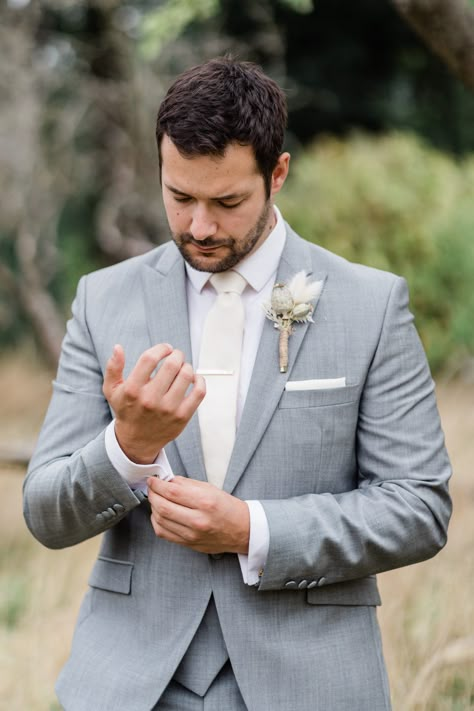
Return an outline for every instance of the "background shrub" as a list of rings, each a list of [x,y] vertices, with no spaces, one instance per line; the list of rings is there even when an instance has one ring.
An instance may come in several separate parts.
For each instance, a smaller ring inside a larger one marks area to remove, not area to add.
[[[288,182],[278,201],[286,219],[302,236],[351,260],[394,272],[405,277],[410,285],[411,304],[432,368],[457,367],[474,354],[474,159],[455,160],[424,144],[419,138],[404,134],[392,134],[379,138],[354,135],[345,141],[333,138],[323,139],[314,144],[294,161]]]

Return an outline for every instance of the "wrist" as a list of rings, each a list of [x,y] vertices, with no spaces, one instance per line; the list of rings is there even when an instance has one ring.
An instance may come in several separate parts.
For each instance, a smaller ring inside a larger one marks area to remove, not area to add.
[[[122,433],[119,422],[115,421],[115,434],[119,447],[128,459],[135,464],[145,465],[154,463],[158,456],[162,448],[155,443],[151,444],[134,439],[132,440]]]
[[[250,535],[250,515],[249,508],[245,501],[239,500],[240,504],[239,523],[240,521],[239,541],[238,548],[235,552],[241,555],[248,555]]]

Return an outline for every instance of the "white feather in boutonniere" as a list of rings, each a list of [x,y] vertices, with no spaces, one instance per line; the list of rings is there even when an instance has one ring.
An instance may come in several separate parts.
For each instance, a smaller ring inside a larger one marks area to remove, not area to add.
[[[279,344],[279,362],[280,372],[287,372],[288,364],[288,343],[289,337],[293,331],[293,323],[313,322],[312,316],[323,287],[323,281],[316,281],[310,282],[304,271],[295,274],[288,284],[276,283],[273,288],[270,302],[265,302],[263,305],[267,318],[274,322],[274,327],[280,331]]]

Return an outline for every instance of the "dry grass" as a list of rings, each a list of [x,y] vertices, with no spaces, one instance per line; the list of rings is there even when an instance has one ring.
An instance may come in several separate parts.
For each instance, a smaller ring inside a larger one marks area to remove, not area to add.
[[[474,481],[472,477],[472,463],[474,459],[474,384],[455,383],[438,387],[438,401],[454,472],[451,488],[454,504],[454,512],[450,527],[448,545],[437,557],[421,564],[380,575],[380,585],[384,603],[380,615],[386,657],[396,710],[463,711],[474,707],[474,663],[473,652],[474,616],[474,558],[473,553],[474,531]]]
[[[456,383],[439,387],[440,410],[455,471],[452,486],[455,508],[448,546],[434,560],[379,576],[384,603],[379,614],[394,702],[394,711],[463,711],[474,708],[474,663],[473,638],[474,606],[473,584],[474,486],[471,471],[474,458],[474,385]],[[91,541],[69,550],[48,551],[35,542],[25,528],[21,512],[21,470],[5,469],[0,472],[0,495],[3,505],[0,527],[1,544],[0,611],[0,711],[52,711],[56,708],[53,689],[56,676],[67,655],[75,618],[99,541]],[[2,403],[0,417],[2,442],[26,441],[36,432],[49,397],[49,377],[26,356],[0,360],[0,388]]]

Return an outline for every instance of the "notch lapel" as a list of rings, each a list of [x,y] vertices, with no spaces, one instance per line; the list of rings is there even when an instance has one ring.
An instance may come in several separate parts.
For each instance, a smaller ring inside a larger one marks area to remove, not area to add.
[[[224,485],[224,491],[232,492],[244,472],[264,433],[274,413],[288,379],[307,330],[309,326],[315,328],[317,324],[305,323],[297,324],[289,340],[289,357],[288,372],[279,373],[279,333],[270,320],[265,319],[261,339],[237,436]],[[312,274],[312,262],[308,243],[300,238],[286,225],[287,237],[277,273],[277,282],[288,282],[294,274],[302,270],[311,275],[312,280],[325,280],[325,273]],[[317,307],[314,318],[317,323]]]
[[[169,343],[174,347],[184,352],[186,361],[192,364],[192,359],[186,291],[186,279],[184,262],[174,243],[168,243],[156,266],[143,266],[142,277],[149,335],[151,344]],[[181,434],[171,444],[176,446],[187,473],[193,478],[206,481],[205,471],[202,453],[197,413],[196,412]]]

